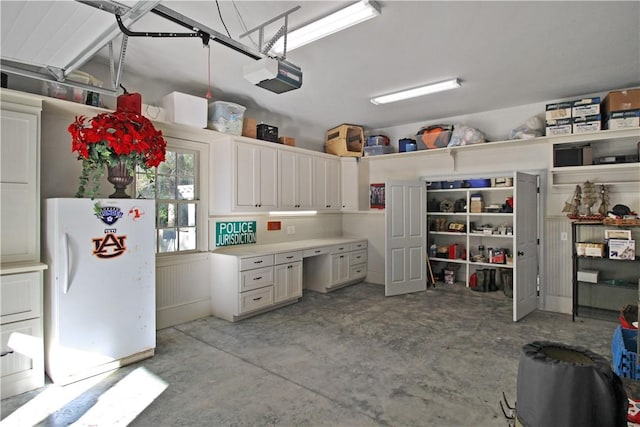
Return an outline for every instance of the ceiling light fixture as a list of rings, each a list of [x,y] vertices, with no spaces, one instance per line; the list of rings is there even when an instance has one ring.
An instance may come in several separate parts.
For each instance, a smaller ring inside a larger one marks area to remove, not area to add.
[[[302,27],[290,32],[286,35],[287,43],[287,52],[334,33],[377,16],[380,15],[380,7],[376,2],[367,0],[362,0],[347,7]],[[284,54],[284,36],[275,43],[272,49],[273,52],[279,55]]]
[[[376,97],[370,99],[371,103],[378,105],[394,102],[411,98],[462,87],[458,78],[426,85],[411,89],[404,90]]]

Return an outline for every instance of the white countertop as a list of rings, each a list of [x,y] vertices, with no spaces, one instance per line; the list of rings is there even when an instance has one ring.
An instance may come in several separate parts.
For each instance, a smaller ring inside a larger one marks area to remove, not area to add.
[[[223,247],[217,248],[211,252],[215,254],[222,254],[235,256],[241,258],[258,256],[310,249],[336,245],[353,243],[367,240],[366,238],[358,237],[336,237],[332,238],[321,238],[270,244],[244,245]]]
[[[0,265],[0,274],[16,274],[37,271],[46,270],[48,267],[48,265],[40,262],[15,262],[11,263],[5,263]]]

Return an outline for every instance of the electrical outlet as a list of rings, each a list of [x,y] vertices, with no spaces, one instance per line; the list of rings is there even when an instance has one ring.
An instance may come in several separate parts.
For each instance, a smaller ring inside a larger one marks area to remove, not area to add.
[[[568,239],[568,233],[566,232],[562,232],[561,231],[560,236],[561,241],[567,241]]]
[[[287,234],[295,234],[295,226],[287,226]]]

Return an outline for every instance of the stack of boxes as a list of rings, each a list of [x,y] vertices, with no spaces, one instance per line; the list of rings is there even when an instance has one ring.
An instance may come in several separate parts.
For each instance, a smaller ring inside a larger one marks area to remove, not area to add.
[[[612,91],[601,101],[600,97],[587,98],[576,100],[547,104],[545,113],[546,123],[546,136],[587,133],[604,129],[613,130],[640,126],[640,88],[626,90]]]
[[[546,136],[556,135],[575,134],[598,131],[601,130],[600,97],[595,97],[550,104],[547,104],[545,116],[546,120]]]
[[[602,102],[602,106],[604,118],[604,129],[614,130],[618,129],[640,127],[640,88],[626,90],[614,91],[609,92]]]
[[[594,97],[577,100],[572,102],[572,133],[577,134],[597,131],[601,130],[601,124],[602,120],[600,112],[600,97]]]
[[[572,134],[572,102],[570,101],[557,103],[549,104],[546,105],[546,111],[545,115],[546,121],[546,136]]]

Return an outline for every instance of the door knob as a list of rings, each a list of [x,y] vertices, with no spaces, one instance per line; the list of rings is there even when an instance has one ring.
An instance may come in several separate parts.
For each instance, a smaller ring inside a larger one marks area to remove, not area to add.
[[[517,254],[519,256],[524,256],[524,252],[520,251],[518,251]]]

